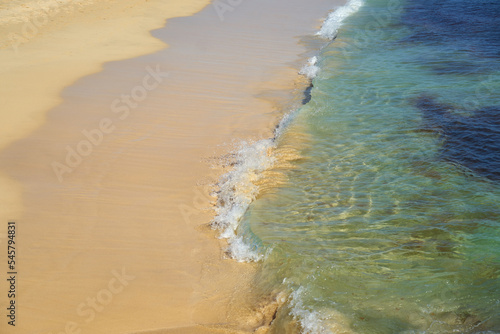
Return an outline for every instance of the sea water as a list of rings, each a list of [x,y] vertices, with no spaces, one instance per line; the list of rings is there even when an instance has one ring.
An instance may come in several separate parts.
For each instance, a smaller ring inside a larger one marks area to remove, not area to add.
[[[330,14],[315,38],[324,40],[323,46],[301,72],[311,77],[313,86],[304,105],[290,114],[282,123],[274,139],[261,142],[239,151],[237,168],[222,181],[217,222],[230,240],[233,256],[238,259],[261,261],[261,269],[255,284],[262,291],[285,291],[287,296],[271,327],[273,333],[500,333],[500,2],[484,0],[354,0]],[[277,177],[282,180],[269,190],[259,193],[256,180]],[[294,158],[281,165],[279,151],[283,147],[295,150]],[[274,173],[264,173],[274,166]]]

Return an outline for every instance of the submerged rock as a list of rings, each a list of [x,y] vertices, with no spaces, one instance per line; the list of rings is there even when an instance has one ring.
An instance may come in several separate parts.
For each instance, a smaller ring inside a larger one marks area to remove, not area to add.
[[[442,155],[444,159],[464,166],[476,173],[492,180],[500,181],[500,106],[490,106],[469,112],[470,116],[463,116],[456,113],[456,108],[451,105],[437,102],[435,97],[423,94],[412,100],[413,105],[421,111],[425,122],[425,126],[440,134],[443,139]]]

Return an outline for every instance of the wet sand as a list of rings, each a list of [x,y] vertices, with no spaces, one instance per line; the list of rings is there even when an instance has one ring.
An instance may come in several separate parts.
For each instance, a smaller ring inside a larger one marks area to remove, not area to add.
[[[330,1],[246,0],[221,15],[212,4],[193,16],[169,19],[165,27],[153,31],[157,52],[131,59],[98,64],[95,58],[90,58],[88,67],[84,67],[85,53],[80,64],[61,63],[51,60],[42,64],[34,63],[31,70],[38,75],[37,87],[53,80],[68,85],[60,94],[56,88],[32,95],[27,81],[16,82],[20,89],[12,98],[9,110],[27,110],[26,101],[39,107],[26,114],[29,121],[20,121],[18,130],[6,140],[0,156],[0,169],[14,191],[2,196],[15,203],[1,215],[18,223],[19,321],[14,331],[1,322],[1,332],[44,333],[76,332],[87,333],[224,333],[252,332],[270,322],[265,310],[258,309],[250,287],[257,266],[224,259],[224,245],[206,225],[212,217],[212,186],[224,169],[211,167],[241,141],[270,137],[277,121],[294,98],[300,100],[305,83],[296,73],[309,54],[307,46],[316,42],[309,36],[319,27],[320,21],[335,4]],[[48,41],[35,46],[32,56],[50,50],[50,60],[59,41],[47,32]],[[104,44],[109,55],[121,55],[120,44]],[[68,78],[58,81],[56,73],[66,72],[79,79],[69,86]],[[23,79],[13,70],[8,78],[14,81]],[[77,32],[61,29],[74,38]],[[44,76],[38,76],[39,71],[50,71]]]

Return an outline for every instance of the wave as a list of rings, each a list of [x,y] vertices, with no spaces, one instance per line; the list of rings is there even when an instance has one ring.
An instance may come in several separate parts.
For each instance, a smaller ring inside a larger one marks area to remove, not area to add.
[[[313,334],[317,333],[328,334],[334,334],[323,325],[324,319],[318,311],[312,311],[305,308],[303,304],[302,297],[303,292],[304,294],[304,287],[300,287],[291,294],[291,312],[290,312],[293,317],[297,318],[303,330],[303,334]]]
[[[242,233],[238,234],[241,220],[250,205],[259,193],[259,187],[255,184],[265,176],[263,172],[275,166],[276,158],[271,154],[277,145],[277,140],[292,120],[295,112],[290,112],[284,116],[275,130],[272,138],[260,140],[252,143],[242,142],[238,150],[233,154],[234,160],[234,169],[222,176],[217,184],[218,188],[216,207],[216,214],[211,223],[212,227],[221,231],[219,237],[228,240],[229,245],[226,252],[231,258],[241,262],[261,261],[264,255],[258,251],[258,241],[254,240],[249,241],[251,232],[247,229]]]
[[[284,116],[276,129],[273,138],[265,139],[252,143],[243,142],[234,154],[234,169],[223,175],[218,183],[216,210],[216,215],[211,224],[215,228],[221,231],[220,238],[228,239],[228,245],[227,253],[230,257],[239,261],[260,261],[264,256],[259,253],[256,246],[248,244],[237,232],[240,222],[248,208],[259,192],[256,182],[263,177],[263,172],[274,165],[275,159],[270,152],[276,147],[276,140],[293,117],[294,111]],[[335,36],[344,19],[358,10],[363,3],[363,0],[350,0],[343,6],[331,13],[325,20],[321,29],[317,34],[329,38]],[[316,65],[319,59],[315,56],[307,60],[307,64],[298,72],[312,80],[321,69]]]
[[[212,222],[212,226],[222,231],[219,238],[228,239],[229,246],[227,250],[229,256],[239,261],[257,261],[263,257],[249,245],[244,242],[242,237],[237,235],[237,229],[242,218],[251,203],[256,197],[258,193],[258,187],[255,183],[262,177],[262,172],[273,166],[274,158],[268,153],[275,144],[273,139],[264,139],[251,144],[243,142],[239,150],[234,154],[236,159],[233,170],[223,175],[218,184],[216,215]]]
[[[290,305],[291,309],[290,313],[299,323],[303,334],[332,334],[336,333],[351,334],[356,334],[350,327],[348,318],[343,314],[332,309],[325,309],[311,310],[305,306],[303,301],[302,296],[308,292],[301,286],[290,295]]]
[[[349,0],[345,5],[340,7],[331,13],[324,22],[321,28],[316,34],[316,35],[332,40],[336,38],[339,29],[346,18],[355,13],[363,6],[364,2],[363,0]]]
[[[276,157],[271,153],[276,149],[279,137],[292,121],[301,109],[297,109],[285,115],[278,125],[272,138],[260,140],[252,143],[243,142],[233,155],[234,159],[233,169],[222,176],[218,183],[216,214],[211,224],[213,228],[220,230],[220,238],[228,239],[228,246],[226,253],[232,258],[241,262],[247,262],[260,261],[266,257],[258,241],[253,236],[248,237],[248,227],[240,226],[242,220],[251,203],[255,200],[259,192],[258,181],[264,177],[264,172],[276,164]],[[302,302],[303,287],[299,287],[292,292],[288,301],[290,308],[290,315],[297,319],[304,333],[330,333],[335,332],[339,329],[346,329],[346,333],[350,331],[343,316],[336,313],[308,310]],[[316,34],[329,39],[334,39],[345,18],[359,10],[363,3],[363,0],[349,0],[345,6],[339,8],[330,14],[325,20],[320,31]],[[314,56],[308,60],[299,73],[312,80],[319,72],[318,57]]]
[[[316,77],[320,69],[317,65],[316,65],[318,61],[318,58],[319,57],[316,56],[309,58],[307,64],[303,66],[301,70],[300,69],[299,74],[306,76],[307,78],[312,79]]]

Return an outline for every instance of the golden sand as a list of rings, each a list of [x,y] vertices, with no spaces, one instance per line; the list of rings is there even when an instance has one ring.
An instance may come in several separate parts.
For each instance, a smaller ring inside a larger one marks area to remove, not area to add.
[[[94,1],[66,14],[42,27],[35,36],[13,50],[12,45],[0,50],[0,95],[4,104],[0,160],[1,216],[3,221],[14,220],[18,223],[18,269],[19,275],[18,322],[14,330],[2,320],[0,328],[1,333],[135,333],[148,331],[155,333],[264,333],[277,304],[273,296],[262,305],[250,292],[256,265],[225,260],[224,245],[207,226],[213,215],[211,190],[223,169],[212,169],[209,162],[232,150],[236,140],[268,138],[294,89],[302,89],[304,84],[297,84],[297,72],[304,60],[299,54],[306,51],[298,35],[312,33],[320,18],[333,4],[322,1],[263,1],[243,2],[223,19],[211,6],[191,17],[168,20],[166,27],[152,32],[153,36],[147,31],[163,26],[165,18],[190,15],[205,7],[206,1]],[[24,23],[1,21],[1,29],[19,28]],[[32,18],[36,9],[16,9]],[[2,281],[0,289],[6,292],[6,284]],[[299,15],[301,22],[291,24]]]

